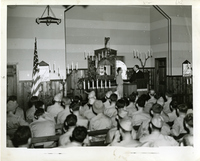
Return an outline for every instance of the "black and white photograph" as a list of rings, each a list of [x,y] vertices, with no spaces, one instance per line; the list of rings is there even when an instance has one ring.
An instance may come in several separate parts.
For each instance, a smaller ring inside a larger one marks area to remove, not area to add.
[[[155,3],[148,1],[137,3],[129,2],[119,3],[72,3],[62,2],[54,3],[50,2],[30,3],[13,3],[2,0],[1,7],[1,85],[1,130],[2,160],[39,160],[47,158],[51,160],[114,160],[120,161],[129,160],[166,160],[170,161],[177,160],[198,160],[200,157],[196,150],[199,146],[200,129],[198,123],[198,103],[199,85],[198,70],[199,64],[198,59],[200,35],[199,30],[200,3],[195,1],[188,3],[182,0],[171,3]]]

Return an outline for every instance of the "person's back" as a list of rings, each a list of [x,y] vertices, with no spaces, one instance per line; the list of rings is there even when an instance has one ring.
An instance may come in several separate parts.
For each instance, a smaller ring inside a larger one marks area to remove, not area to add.
[[[138,108],[138,112],[137,110],[134,114],[133,112],[132,118],[132,122],[133,126],[140,126],[144,121],[149,119],[151,118],[149,114],[148,114],[143,111],[145,103],[145,99],[142,97],[138,98],[138,99],[136,103],[136,104]]]
[[[15,111],[18,106],[17,102],[15,101],[10,100],[9,102],[8,100],[7,107],[7,121],[6,119],[7,130],[10,130],[18,128],[19,126],[28,125],[28,123],[23,119],[21,117],[14,114]]]
[[[57,124],[63,124],[66,118],[70,113],[70,106],[71,102],[70,98],[63,98],[63,100],[62,100],[65,106],[65,109],[58,113],[57,118]]]
[[[165,94],[165,96],[167,100],[164,104],[163,109],[163,111],[167,114],[171,112],[170,108],[170,104],[172,100],[173,93],[171,91],[167,91]]]
[[[130,102],[128,106],[126,106],[126,110],[128,111],[128,116],[132,116],[134,112],[136,112],[138,110],[136,106],[136,101],[135,103],[136,99],[136,95],[137,94],[133,93],[129,96],[129,100]]]
[[[93,105],[92,110],[96,115],[96,116],[91,119],[89,123],[89,130],[94,131],[104,129],[110,129],[112,125],[112,123],[111,119],[106,116],[103,114],[104,106],[102,102],[103,101],[97,100],[96,100]],[[99,141],[104,140],[105,136],[106,135],[101,135],[103,136],[93,137],[92,140],[95,141]]]
[[[64,122],[63,129],[64,134],[60,136],[59,141],[59,146],[64,146],[70,143],[70,136],[71,136],[73,131],[75,127],[77,122],[77,119],[76,115],[72,114],[71,114],[67,116]]]
[[[19,126],[17,130],[14,134],[14,136],[12,140],[12,142],[15,147],[22,148],[29,148],[31,141],[31,132],[29,126]]]
[[[61,148],[74,147],[79,147],[83,146],[84,142],[85,138],[86,139],[88,132],[87,134],[87,129],[85,127],[81,126],[76,126],[78,127],[75,127],[73,131],[71,137],[70,135],[70,140],[71,142],[66,145],[62,146],[61,147]]]
[[[45,119],[45,117],[43,117],[44,111],[43,109],[37,109],[35,113],[35,116],[36,120],[31,123],[30,126],[32,134],[32,137],[37,137],[48,136],[55,135],[55,122],[54,122],[50,120]],[[51,142],[38,143],[34,145],[36,146],[40,146],[43,145],[44,147],[48,147],[52,146],[54,142],[51,141]]]
[[[58,113],[62,111],[63,110],[65,109],[61,106],[62,94],[60,93],[58,94],[54,97],[54,104],[50,106],[47,107],[47,112],[49,112],[55,119],[57,117]]]
[[[138,140],[142,143],[149,143],[148,145],[153,147],[168,146],[179,146],[178,142],[175,140],[174,139],[174,138],[167,135],[165,135],[161,134],[161,129],[163,125],[164,122],[162,118],[160,117],[154,116],[156,117],[153,117],[150,123],[150,134],[142,137]]]
[[[178,106],[179,113],[178,111],[179,115],[179,117],[177,117],[174,121],[174,123],[171,130],[171,134],[174,136],[177,136],[181,134],[182,133],[187,133],[187,132],[184,127],[183,124],[184,119],[186,115],[188,107],[187,109],[187,105],[183,104],[181,104],[179,105]]]
[[[35,105],[35,103],[39,100],[37,96],[32,96],[28,103],[28,109],[26,111],[26,118],[27,122],[31,123],[32,122],[34,118],[34,114],[36,110]]]

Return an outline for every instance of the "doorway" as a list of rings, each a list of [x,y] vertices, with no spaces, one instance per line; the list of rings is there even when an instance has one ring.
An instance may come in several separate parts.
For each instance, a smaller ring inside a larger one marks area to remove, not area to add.
[[[155,89],[156,93],[158,93],[160,95],[164,95],[166,91],[166,58],[156,58],[155,61]]]

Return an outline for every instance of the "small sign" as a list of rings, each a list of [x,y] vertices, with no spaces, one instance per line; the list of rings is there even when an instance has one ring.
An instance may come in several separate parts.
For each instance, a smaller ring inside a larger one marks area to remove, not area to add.
[[[50,81],[49,72],[49,65],[43,61],[40,63],[39,64],[39,73],[41,81],[42,82]]]
[[[187,60],[183,62],[182,65],[182,73],[183,77],[190,77],[192,74],[192,68],[191,63]]]

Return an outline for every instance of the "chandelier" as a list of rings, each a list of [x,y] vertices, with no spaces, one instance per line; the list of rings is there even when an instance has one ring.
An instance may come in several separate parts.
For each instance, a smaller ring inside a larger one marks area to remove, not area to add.
[[[38,24],[42,23],[46,23],[47,27],[48,26],[52,23],[57,23],[58,26],[61,22],[61,19],[56,18],[52,10],[48,4],[44,11],[41,17],[40,18],[36,18],[36,23]],[[47,11],[47,16],[45,17],[43,17],[45,12]],[[49,10],[52,14],[53,16],[52,18],[49,14]]]

